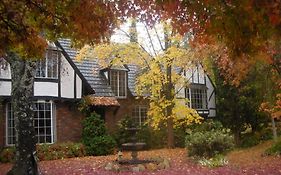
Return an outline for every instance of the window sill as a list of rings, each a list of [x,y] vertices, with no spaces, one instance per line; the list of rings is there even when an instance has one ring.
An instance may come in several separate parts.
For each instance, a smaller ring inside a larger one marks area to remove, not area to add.
[[[126,96],[115,96],[116,99],[126,99],[128,97]]]
[[[37,78],[39,77],[35,78],[35,82],[58,82],[58,78]]]

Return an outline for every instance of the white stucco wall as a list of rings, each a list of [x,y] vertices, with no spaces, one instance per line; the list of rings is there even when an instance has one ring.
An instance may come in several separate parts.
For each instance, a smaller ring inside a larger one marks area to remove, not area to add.
[[[11,82],[9,81],[0,81],[0,96],[10,96],[11,94]]]
[[[69,63],[62,54],[61,61],[61,97],[66,98],[74,98],[74,76],[76,76],[74,70]]]
[[[35,82],[34,85],[34,96],[48,96],[57,97],[58,95],[58,83],[54,82]]]
[[[0,78],[7,79],[11,79],[11,73],[10,75],[11,70],[10,72],[10,66],[8,65],[4,67],[3,68],[0,64]]]
[[[215,94],[214,87],[211,82],[211,81],[207,75],[206,77],[206,85],[208,89],[207,91],[208,105],[209,110],[210,114],[209,112],[209,117],[214,117],[216,116],[216,112],[215,110],[216,106],[215,101]],[[213,95],[212,93],[213,91]]]
[[[82,82],[81,78],[77,75],[76,76],[76,98],[81,98],[82,92]]]

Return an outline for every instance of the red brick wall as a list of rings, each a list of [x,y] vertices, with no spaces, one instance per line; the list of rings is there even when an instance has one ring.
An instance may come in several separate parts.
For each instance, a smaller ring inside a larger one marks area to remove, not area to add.
[[[138,105],[147,105],[148,107],[148,102],[147,100],[139,99],[135,99],[135,97],[131,96],[129,96],[125,99],[118,99],[120,106],[119,108],[112,108],[108,109],[105,115],[106,126],[108,127],[109,131],[113,131],[117,128],[117,124],[119,120],[127,116],[132,116],[132,112],[135,106]]]
[[[66,142],[68,141],[79,142],[81,138],[82,128],[81,122],[83,118],[83,115],[77,110],[77,106],[73,103],[67,102],[57,102],[55,103],[56,107],[56,122],[55,120],[56,126],[55,130],[56,136],[56,142]],[[5,140],[6,118],[5,104],[0,105],[0,148],[5,146],[6,142]]]
[[[82,128],[81,121],[83,120],[84,116],[77,110],[77,106],[73,103],[69,102],[55,102],[56,108],[56,127],[55,131],[56,135],[56,142],[65,142],[69,141],[78,142],[80,141],[82,132]],[[147,101],[138,99],[138,100],[131,96],[130,96],[125,99],[118,99],[120,106],[119,108],[113,107],[106,107],[105,118],[106,125],[110,132],[113,132],[117,126],[117,122],[121,119],[126,116],[132,116],[132,111],[135,105],[141,105],[148,104]],[[0,147],[5,146],[5,105],[0,106]]]
[[[81,122],[84,118],[82,114],[77,110],[77,106],[74,104],[69,102],[67,103],[56,103],[56,134],[57,142],[64,142],[68,141],[79,142],[81,138],[82,131],[82,127]]]

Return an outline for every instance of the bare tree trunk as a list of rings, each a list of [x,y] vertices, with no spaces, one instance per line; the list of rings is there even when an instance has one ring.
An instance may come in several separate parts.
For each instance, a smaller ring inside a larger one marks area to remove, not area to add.
[[[171,76],[172,72],[171,64],[170,63],[167,67],[167,81],[166,94],[166,98],[169,103],[166,110],[166,115],[168,118],[167,122],[168,138],[167,136],[168,141],[167,144],[168,148],[174,148],[174,135],[173,124],[172,111],[174,107],[173,98],[173,92],[174,88],[172,82]]]
[[[240,131],[238,128],[235,132],[234,130],[234,138],[235,144],[236,146],[240,146],[241,142],[240,137]]]
[[[20,58],[16,53],[10,52],[7,56],[7,60],[10,64],[11,68],[12,82],[12,89],[11,96],[12,100],[11,102],[15,121],[16,137],[16,144],[15,142],[16,150],[16,160],[14,165],[12,169],[7,173],[10,175],[37,175],[38,171],[37,164],[34,158],[34,154],[36,150],[36,145],[34,128],[33,123],[33,117],[32,102],[35,71],[36,63],[33,61]]]

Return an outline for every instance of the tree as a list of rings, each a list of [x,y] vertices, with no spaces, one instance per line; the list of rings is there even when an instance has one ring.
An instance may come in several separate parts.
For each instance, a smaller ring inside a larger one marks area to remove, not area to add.
[[[177,97],[178,91],[188,85],[188,80],[183,76],[183,72],[191,67],[191,56],[189,48],[183,48],[182,36],[174,33],[169,25],[165,22],[161,25],[155,26],[151,31],[147,26],[143,26],[146,32],[148,41],[151,46],[152,54],[137,39],[135,24],[136,25],[134,20],[128,33],[120,28],[126,36],[130,39],[130,43],[121,44],[119,43],[103,43],[94,47],[95,48],[87,47],[83,48],[78,58],[83,59],[83,57],[98,58],[100,63],[107,68],[113,65],[133,64],[138,66],[140,70],[137,78],[136,89],[138,96],[144,96],[144,94],[150,94],[145,98],[148,98],[150,102],[150,107],[148,113],[151,125],[155,128],[158,128],[161,123],[167,126],[167,146],[171,148],[174,147],[174,139],[173,128],[176,126],[189,124],[194,121],[199,122],[200,118],[196,111],[187,107],[185,100],[178,100]],[[159,42],[159,49],[158,51],[155,42]]]
[[[192,32],[193,37],[190,37],[190,43],[193,48],[197,48],[199,52],[203,53],[207,50],[211,52],[216,52],[219,62],[219,66],[224,69],[224,76],[235,84],[239,84],[239,81],[245,77],[248,72],[248,67],[254,66],[256,61],[260,60],[264,60],[266,64],[273,65],[277,68],[280,76],[281,64],[280,59],[276,60],[274,55],[280,51],[277,46],[281,36],[280,30],[281,20],[281,16],[280,12],[281,2],[277,1],[241,0],[224,0],[220,1],[214,0],[200,0],[196,1],[190,0],[155,0],[150,3],[142,0],[138,0],[133,2],[129,1],[118,1],[118,5],[120,9],[124,8],[129,9],[126,13],[132,15],[139,16],[151,26],[160,19],[170,19],[174,29],[183,34],[187,32]]]
[[[0,55],[11,65],[12,85],[11,101],[14,113],[16,134],[16,161],[12,169],[8,174],[38,174],[37,165],[34,158],[35,146],[36,145],[33,124],[33,114],[31,105],[33,94],[33,89],[35,70],[35,60],[42,57],[47,45],[47,41],[53,41],[60,37],[65,37],[72,38],[76,45],[80,45],[83,43],[91,43],[106,39],[106,37],[112,30],[115,24],[114,10],[115,6],[111,2],[99,1],[89,1],[85,0],[75,1],[55,1],[49,0],[45,1],[29,0],[25,1],[7,0],[0,1]]]
[[[225,81],[224,77],[220,74],[220,70],[215,63],[213,68],[216,87],[217,111],[217,116],[220,121],[227,127],[231,129],[234,134],[236,145],[240,146],[241,137],[241,133],[247,129],[251,128],[253,133],[263,128],[260,127],[262,123],[266,123],[269,121],[264,114],[259,111],[260,104],[262,103],[264,96],[261,92],[263,91],[263,85],[264,81],[260,81],[262,80],[263,73],[260,69],[261,65],[257,65],[251,69],[248,75],[245,79],[240,82],[239,86],[232,85],[230,82]]]

